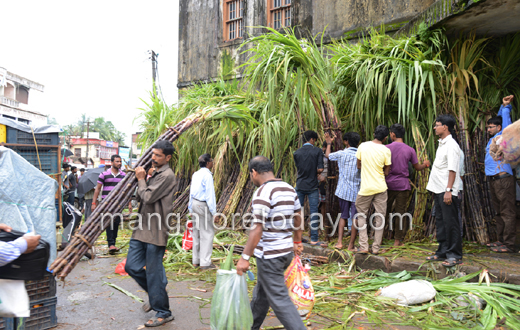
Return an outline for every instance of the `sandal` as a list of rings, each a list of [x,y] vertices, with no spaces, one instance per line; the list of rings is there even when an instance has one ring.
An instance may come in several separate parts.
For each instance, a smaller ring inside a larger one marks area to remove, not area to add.
[[[142,307],[142,310],[146,313],[150,312],[152,309],[151,304],[150,306],[149,300],[145,302]]]
[[[328,245],[328,244],[324,242],[319,241],[314,243],[311,242],[310,245],[314,246],[327,247]]]
[[[162,325],[166,323],[174,320],[174,316],[172,315],[168,316],[170,317],[164,318],[160,321],[157,319],[160,319],[156,317],[152,317],[149,321],[152,321],[152,323],[148,323],[148,322],[144,324],[146,328],[147,327],[157,327]]]
[[[444,261],[447,259],[442,257],[441,257],[437,255],[432,255],[434,256],[430,256],[426,257],[426,260],[429,261]]]
[[[441,264],[444,266],[447,267],[453,267],[453,266],[462,264],[462,259],[449,258]]]
[[[354,251],[356,253],[365,255],[369,253],[369,251],[365,250],[361,250],[361,248],[355,248]]]
[[[497,241],[493,243],[489,243],[485,245],[490,248],[495,247],[500,247],[505,245],[499,241]]]
[[[491,249],[492,252],[501,253],[514,253],[514,251],[513,251],[507,247],[503,245],[503,246],[496,247],[492,248]]]

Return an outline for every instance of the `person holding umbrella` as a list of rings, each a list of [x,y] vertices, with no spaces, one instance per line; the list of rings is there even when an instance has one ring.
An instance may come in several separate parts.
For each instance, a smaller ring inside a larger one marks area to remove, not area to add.
[[[104,164],[103,167],[96,168],[94,169],[90,169],[84,174],[80,177],[77,188],[78,195],[84,195],[85,205],[85,211],[84,213],[85,217],[85,221],[88,219],[92,211],[92,204],[95,190],[99,176],[104,170]]]

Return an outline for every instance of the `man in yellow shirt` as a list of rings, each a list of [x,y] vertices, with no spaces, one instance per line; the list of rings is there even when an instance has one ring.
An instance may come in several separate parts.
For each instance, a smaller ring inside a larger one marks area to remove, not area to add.
[[[356,201],[357,216],[354,224],[358,230],[360,247],[357,252],[366,254],[369,250],[367,217],[371,204],[374,204],[375,212],[370,219],[370,224],[375,230],[374,241],[372,247],[372,254],[378,254],[381,245],[384,227],[384,215],[386,214],[387,200],[387,187],[385,176],[390,172],[391,158],[391,151],[383,144],[386,140],[389,134],[389,130],[385,125],[380,125],[376,127],[374,134],[374,140],[362,143],[358,148],[356,155],[358,168],[361,169],[361,186]]]

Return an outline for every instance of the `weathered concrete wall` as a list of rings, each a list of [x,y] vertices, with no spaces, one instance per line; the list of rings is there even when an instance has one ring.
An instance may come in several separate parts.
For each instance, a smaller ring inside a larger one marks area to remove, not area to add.
[[[182,88],[197,82],[212,79],[222,75],[228,78],[240,74],[236,68],[246,60],[246,55],[241,54],[245,48],[239,49],[244,39],[225,42],[223,36],[223,0],[180,0],[179,39],[179,60],[178,87]],[[354,37],[361,31],[371,26],[385,25],[387,31],[396,30],[415,16],[429,7],[435,0],[292,0],[292,25],[298,27],[301,36],[315,35],[326,30],[326,35],[331,38]],[[245,0],[244,21],[246,35],[257,35],[265,31],[253,27],[267,26],[267,0]]]
[[[321,32],[326,28],[326,34],[333,38],[337,38],[353,36],[357,33],[371,26],[379,26],[384,25],[387,31],[394,31],[406,23],[415,16],[419,14],[430,6],[436,0],[424,0],[420,1],[408,0],[327,0],[325,6],[323,0],[313,1],[313,30],[314,34]]]

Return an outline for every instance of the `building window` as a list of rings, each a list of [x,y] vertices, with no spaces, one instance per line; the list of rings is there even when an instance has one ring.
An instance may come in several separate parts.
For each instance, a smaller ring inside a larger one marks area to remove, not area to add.
[[[225,20],[224,37],[225,41],[230,41],[239,38],[243,38],[244,22],[244,0],[225,0],[224,5],[224,16]]]
[[[283,27],[291,27],[291,4],[292,0],[268,0],[268,25],[275,29],[279,29]]]
[[[74,152],[75,157],[81,157],[81,148],[76,148],[75,147]]]

